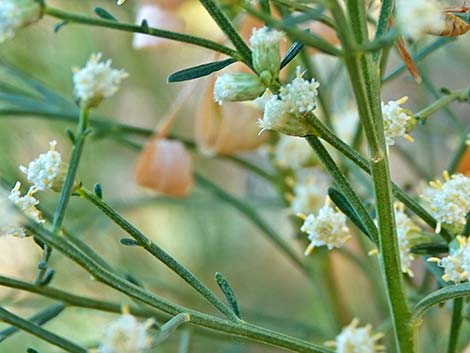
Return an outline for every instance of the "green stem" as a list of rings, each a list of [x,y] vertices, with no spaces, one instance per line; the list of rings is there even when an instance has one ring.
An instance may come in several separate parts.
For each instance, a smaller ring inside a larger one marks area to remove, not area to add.
[[[367,28],[364,1],[350,0],[346,2],[351,27],[350,29],[339,4],[335,1],[332,11],[333,16],[336,20],[341,41],[345,50],[345,61],[356,98],[359,114],[366,136],[368,144],[371,172],[374,187],[379,233],[379,259],[381,266],[383,280],[386,286],[390,314],[392,319],[397,350],[401,353],[411,353],[415,352],[413,327],[410,323],[411,313],[408,306],[402,277],[392,199],[392,186],[390,177],[380,105],[380,92],[378,72],[370,54],[360,53],[354,53],[357,44],[361,45],[367,41]]]
[[[88,116],[88,108],[81,108],[77,130],[71,156],[69,163],[67,172],[54,213],[52,223],[51,232],[56,233],[60,230],[65,216],[67,206],[76,183],[76,177],[81,156],[87,134]],[[51,254],[51,249],[45,246],[43,250],[43,254],[41,260],[35,280],[35,284],[40,284],[47,270],[47,263]]]
[[[462,323],[463,298],[455,298],[453,304],[452,317],[450,330],[449,335],[449,341],[448,346],[447,353],[454,353],[457,351],[459,334]]]
[[[81,15],[74,14],[50,7],[46,6],[44,9],[44,14],[69,22],[108,28],[124,31],[137,33],[141,33],[168,39],[191,44],[213,50],[230,56],[236,59],[240,59],[238,53],[234,50],[212,41],[197,37],[173,32],[150,27],[146,27],[139,25],[118,22],[116,21],[97,18],[93,18]]]
[[[64,254],[78,264],[93,276],[97,280],[115,289],[152,307],[160,310],[174,316],[180,313],[188,313],[191,317],[191,324],[211,329],[233,336],[241,337],[248,340],[260,342],[269,345],[300,353],[334,353],[330,350],[322,346],[314,344],[242,321],[240,322],[232,322],[209,315],[175,304],[156,296],[133,284],[124,280],[100,266],[85,254],[78,251],[68,244],[65,238],[55,236],[46,229],[35,223],[31,223],[26,227],[41,240]]]
[[[428,106],[414,114],[414,117],[419,120],[424,120],[428,118],[433,114],[438,111],[442,109],[451,103],[455,101],[464,101],[468,99],[467,92],[468,94],[468,88],[463,89],[454,90],[438,99]]]
[[[42,327],[31,322],[23,319],[0,307],[0,320],[6,323],[16,327],[48,342],[55,346],[59,347],[63,349],[67,352],[74,353],[87,353],[87,350],[43,328]]]
[[[383,0],[380,10],[379,17],[374,38],[375,40],[383,36],[387,31],[389,27],[389,19],[391,18],[393,10],[394,2],[393,0]],[[374,60],[379,63],[382,61],[382,57],[385,53],[386,56],[388,54],[383,52],[387,49],[383,49],[373,54]]]
[[[204,7],[220,28],[227,36],[236,48],[244,63],[251,67],[252,67],[251,58],[251,51],[229,19],[217,5],[213,0],[198,0]]]
[[[93,193],[82,187],[79,191],[80,196],[89,201],[118,225],[122,229],[131,236],[146,250],[172,270],[206,299],[210,303],[228,318],[235,322],[240,321],[233,311],[225,304],[206,286],[194,275],[188,270],[162,249],[154,243],[142,233],[127,221],[111,207]]]

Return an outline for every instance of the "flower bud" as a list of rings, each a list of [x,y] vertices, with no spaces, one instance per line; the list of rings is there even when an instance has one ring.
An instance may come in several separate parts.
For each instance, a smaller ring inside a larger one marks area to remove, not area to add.
[[[274,80],[279,76],[281,58],[280,53],[280,41],[284,38],[284,34],[282,32],[264,27],[258,29],[253,29],[252,35],[250,38],[250,42],[252,49],[252,61],[256,72],[260,74],[264,71],[268,71]]]
[[[32,0],[2,0],[0,3],[0,43],[13,37],[16,31],[24,27],[39,20],[42,15],[42,10],[39,2]]]
[[[252,100],[260,96],[265,91],[265,87],[257,76],[245,73],[227,73],[217,77],[214,87],[214,97],[215,101],[221,104],[225,101],[241,101]]]
[[[274,130],[288,135],[297,136],[303,136],[312,135],[316,133],[314,129],[304,117],[290,112],[289,109],[289,104],[279,99],[278,96],[274,95],[266,102],[263,118],[258,120],[258,125],[261,129],[261,133],[265,130]]]

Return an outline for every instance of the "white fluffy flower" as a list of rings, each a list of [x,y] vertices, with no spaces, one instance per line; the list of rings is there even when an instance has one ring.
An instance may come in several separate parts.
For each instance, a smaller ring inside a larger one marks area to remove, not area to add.
[[[121,81],[129,75],[123,70],[118,70],[111,68],[111,58],[104,62],[100,62],[102,56],[101,52],[96,54],[92,54],[90,58],[82,69],[74,68],[73,80],[75,96],[80,100],[82,105],[89,107],[97,106],[105,98],[110,97],[116,93],[120,87]]]
[[[346,225],[346,216],[330,205],[329,199],[328,198],[324,206],[319,211],[317,215],[310,214],[304,219],[304,223],[301,227],[301,231],[307,233],[311,243],[306,249],[305,254],[307,255],[316,247],[323,246],[327,246],[329,250],[343,246],[345,242],[351,238],[349,229]]]
[[[41,212],[35,207],[40,203],[33,195],[38,190],[34,187],[31,187],[27,193],[22,197],[20,191],[21,183],[17,182],[11,192],[8,198],[14,204],[18,207],[29,217],[38,223],[44,223],[45,221],[43,218]]]
[[[400,105],[405,103],[408,98],[404,97],[396,101],[390,101],[387,103],[382,102],[382,109],[384,128],[386,142],[388,146],[394,145],[397,138],[402,136],[408,140],[413,142],[411,136],[407,135],[407,128],[409,123],[412,122],[413,117],[403,109]]]
[[[312,111],[316,108],[316,99],[318,92],[319,83],[313,79],[310,82],[302,78],[302,74],[299,67],[297,67],[297,75],[295,79],[280,89],[280,99],[287,103],[289,112],[299,115],[303,115]]]
[[[34,188],[38,190],[49,190],[53,189],[57,179],[61,173],[61,154],[55,150],[57,144],[55,140],[49,143],[51,149],[46,153],[40,154],[36,159],[30,162],[27,168],[24,166],[20,166],[20,171],[24,173],[27,177],[28,181],[32,183]]]
[[[249,40],[251,46],[253,50],[260,48],[266,47],[270,47],[274,45],[279,45],[279,43],[284,37],[284,33],[267,27],[263,27],[258,29],[257,28],[253,28],[251,36]]]
[[[2,0],[0,3],[0,43],[8,39],[12,38],[17,30],[40,19],[41,14],[41,10],[38,2],[31,0]]]
[[[284,37],[284,33],[267,27],[263,27],[259,29],[254,28],[249,41],[252,48],[252,59],[255,70],[260,74],[264,71],[271,73],[271,79],[275,79],[279,75],[281,58],[280,53],[280,42]]]
[[[445,26],[445,21],[443,15],[443,9],[436,0],[400,0],[397,4],[397,23],[403,35],[410,38],[417,39],[428,33],[439,33]]]
[[[465,216],[470,210],[470,178],[460,174],[455,174],[451,177],[444,171],[444,183],[439,180],[430,182],[430,185],[421,196],[430,212],[439,223],[435,231],[439,234],[441,223],[462,227],[466,222]]]
[[[412,239],[415,234],[421,230],[407,215],[404,211],[404,205],[400,203],[395,203],[395,215],[397,230],[397,235],[400,254],[400,259],[402,272],[409,274],[411,276],[413,276],[413,273],[411,269],[411,263],[415,258],[413,253],[411,253]]]
[[[133,316],[128,313],[124,313],[115,321],[108,326],[105,332],[104,336],[98,349],[98,353],[139,353],[151,347],[152,339],[146,330],[153,324],[153,320],[148,320],[145,322],[140,322]]]
[[[304,166],[313,158],[313,154],[311,149],[305,139],[291,136],[281,135],[281,136],[275,147],[274,154],[274,159],[277,165],[282,168],[289,168],[294,170]]]
[[[219,103],[219,105],[226,101],[240,101],[253,100],[261,96],[266,89],[257,76],[246,73],[240,73],[226,73],[217,77],[214,86],[213,95],[214,93],[214,100]]]
[[[317,175],[312,175],[315,173],[309,171],[309,176],[304,178],[298,175],[293,190],[294,194],[291,200],[290,208],[291,214],[305,214],[316,213],[323,204],[325,199],[327,186],[325,181],[326,177],[317,170]]]
[[[359,323],[358,319],[354,319],[348,326],[344,327],[340,334],[337,336],[335,341],[329,344],[336,347],[336,353],[378,353],[385,352],[385,347],[377,342],[384,337],[382,333],[373,334],[371,324],[362,327],[358,327]]]
[[[9,197],[8,193],[2,188],[0,188],[0,208],[1,212],[0,217],[0,235],[16,236],[22,238],[26,237],[26,232],[22,225],[23,221],[21,215],[14,206]]]
[[[463,236],[457,236],[457,239],[459,247],[458,249],[452,252],[448,256],[441,259],[437,258],[429,258],[428,261],[433,262],[437,262],[438,266],[444,268],[444,274],[442,278],[445,282],[451,281],[457,283],[466,281],[470,281],[470,239]]]

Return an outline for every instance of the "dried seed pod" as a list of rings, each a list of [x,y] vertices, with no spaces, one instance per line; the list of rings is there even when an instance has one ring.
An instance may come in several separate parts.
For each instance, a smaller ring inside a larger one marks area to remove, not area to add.
[[[439,31],[430,31],[429,34],[446,37],[451,37],[458,36],[462,35],[466,33],[470,30],[470,25],[462,19],[451,13],[445,13],[444,16],[445,25],[443,29]]]
[[[163,138],[155,136],[146,144],[140,154],[135,171],[135,177],[138,184],[142,186],[163,194],[176,197],[185,197],[189,191],[193,181],[191,157],[185,147],[180,141]]]
[[[257,125],[257,120],[262,114],[260,110],[252,103],[226,102],[221,106],[214,101],[212,94],[215,76],[207,84],[198,109],[195,121],[195,139],[199,149],[203,153],[207,155],[213,155],[217,154],[228,155],[234,154],[238,152],[252,150],[256,148],[264,142],[267,136],[259,135],[259,129]]]
[[[185,22],[176,12],[164,9],[158,6],[145,4],[138,8],[136,18],[136,23],[141,24],[143,20],[146,20],[149,26],[152,26],[157,28],[175,32],[183,32],[185,28]],[[135,33],[133,37],[133,48],[138,49],[148,49],[168,46],[174,44],[175,42],[171,40],[139,33]]]

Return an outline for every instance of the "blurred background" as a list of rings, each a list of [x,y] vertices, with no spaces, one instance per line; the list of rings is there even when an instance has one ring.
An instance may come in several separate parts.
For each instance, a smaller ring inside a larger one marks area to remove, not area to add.
[[[106,200],[148,236],[190,270],[212,289],[219,292],[212,274],[219,271],[229,280],[238,298],[243,317],[257,324],[318,343],[333,339],[341,330],[334,321],[321,293],[262,233],[232,207],[221,201],[196,183],[186,198],[158,196],[134,183],[134,172],[138,153],[112,138],[95,134],[87,142],[79,170],[79,177],[88,188],[100,182]],[[92,52],[99,52],[113,60],[113,67],[125,69],[130,75],[116,96],[104,102],[95,112],[95,116],[153,130],[174,104],[185,83],[167,83],[167,76],[177,70],[213,60],[214,55],[207,50],[179,43],[138,50],[132,46],[132,34],[100,28],[69,24],[54,33],[55,19],[46,17],[37,24],[19,32],[14,40],[3,43],[0,50],[0,61],[32,77],[73,103],[72,67],[82,67]],[[122,274],[130,274],[153,292],[180,304],[210,313],[215,313],[194,291],[158,261],[141,249],[121,245],[118,241],[126,235],[95,209],[78,199],[72,199],[65,222],[66,227],[101,255]],[[426,124],[413,130],[414,144],[401,140],[391,153],[392,176],[397,183],[412,190],[421,182],[437,177],[448,166],[450,157],[468,126],[469,108],[463,104],[453,104],[430,118]],[[192,152],[193,167],[220,187],[251,203],[299,254],[303,254],[305,239],[298,239],[289,220],[289,213],[277,191],[263,180],[229,161]],[[406,94],[410,98],[406,107],[415,112],[432,103],[442,87],[460,89],[469,85],[468,58],[470,54],[470,38],[466,34],[419,63],[425,81],[419,87],[405,71],[383,86],[383,101],[395,100]],[[17,169],[48,149],[48,141],[55,139],[64,158],[70,153],[70,144],[64,129],[75,127],[69,122],[1,114],[0,119],[0,176],[10,182],[24,179]],[[371,293],[382,286],[378,278],[375,258],[364,258],[375,279],[372,283],[342,255],[333,250],[330,254],[336,284],[336,295],[346,303],[348,315],[370,323],[386,333],[386,342],[391,341],[390,329],[383,303],[375,303]],[[68,307],[60,316],[46,325],[49,330],[87,346],[96,345],[105,327],[116,315]],[[347,129],[355,119],[354,106],[343,66],[324,55],[310,52],[311,59],[317,66],[319,76],[325,81],[333,74],[338,76],[333,87],[328,86],[328,100],[338,128]],[[127,303],[131,301],[115,291],[93,281],[88,274],[58,252],[53,252],[51,266],[56,272],[52,285],[76,294]],[[4,252],[0,258],[0,274],[31,281],[42,253],[32,240],[1,237],[0,245]],[[211,334],[206,331],[192,330],[189,353],[205,353],[278,352],[273,348]],[[440,352],[445,351],[450,312],[445,307],[431,310],[420,332],[420,352]],[[175,11],[185,22],[185,32],[219,41],[224,37],[197,1],[187,0]],[[48,5],[93,16],[93,8],[100,5],[124,22],[135,22],[136,1],[128,0],[124,7],[116,7],[113,1],[84,1],[47,1]],[[24,292],[0,287],[0,303],[25,318],[53,302]],[[171,132],[194,141],[195,112],[200,104],[202,88],[207,79],[201,79],[179,111]],[[0,352],[25,352],[28,346],[42,353],[61,351],[27,334],[19,333],[0,343]],[[274,171],[264,147],[239,155],[268,171]],[[177,352],[181,336],[179,332],[153,352]],[[40,197],[43,208],[53,211],[58,194],[44,192]],[[363,186],[358,188],[366,200],[371,197],[370,185],[361,173],[352,177]],[[401,63],[396,53],[392,53],[386,72],[393,72]],[[435,38],[409,46],[412,52],[426,46]],[[315,266],[317,257],[325,256],[320,249],[307,260]],[[412,288],[409,292],[411,302],[416,302],[419,293]],[[2,68],[0,75],[1,80],[15,80]],[[360,254],[354,241],[348,245],[353,253]],[[466,321],[462,336],[470,328]],[[7,106],[0,99],[0,109]]]

